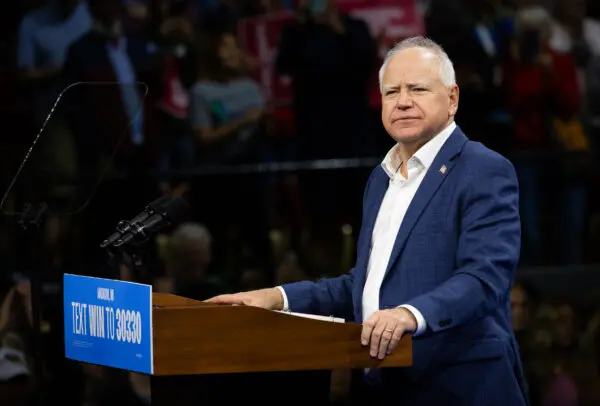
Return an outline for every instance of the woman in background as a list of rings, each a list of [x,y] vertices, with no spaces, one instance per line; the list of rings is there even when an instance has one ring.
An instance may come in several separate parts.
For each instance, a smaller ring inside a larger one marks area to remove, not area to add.
[[[200,150],[200,163],[221,164],[233,164],[250,160],[258,126],[264,113],[265,107],[261,90],[258,84],[247,75],[245,59],[234,34],[228,30],[210,35],[208,42],[208,51],[202,61],[204,65],[200,78],[192,88],[191,97],[190,119]]]
[[[233,32],[225,30],[211,33],[207,39],[206,53],[200,53],[201,72],[198,81],[192,86],[190,94],[190,119],[198,147],[198,165],[220,165],[224,166],[257,162],[258,152],[263,144],[265,104],[260,85],[249,76],[246,58]],[[198,184],[193,187],[194,204],[201,216],[198,220],[206,224],[215,233],[215,259],[217,263],[224,258],[241,259],[244,263],[217,264],[216,269],[238,270],[251,264],[262,269],[270,269],[268,259],[269,255],[265,216],[266,207],[262,198],[261,175],[241,174],[196,177]]]

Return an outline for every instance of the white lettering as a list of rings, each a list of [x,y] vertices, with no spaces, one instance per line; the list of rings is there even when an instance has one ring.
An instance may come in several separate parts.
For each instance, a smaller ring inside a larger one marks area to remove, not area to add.
[[[131,314],[130,310],[127,310],[126,313],[126,340],[128,343],[131,342]]]
[[[97,321],[99,329],[99,337],[104,338],[106,338],[105,333],[105,328],[104,311],[104,307],[102,306],[97,306]]]
[[[83,304],[76,302],[72,302],[71,305],[72,305],[73,327],[73,333],[79,335],[87,335],[87,321],[86,312],[87,304]]]
[[[142,336],[142,326],[141,315],[139,311],[137,311],[135,317],[136,315],[135,321],[136,319],[136,340],[137,344],[141,344]]]
[[[112,301],[114,297],[114,293],[113,289],[103,288],[99,287],[98,289],[97,287],[97,297],[99,300]]]
[[[117,340],[123,342],[140,344],[142,340],[142,321],[141,314],[137,311],[120,309],[116,309],[115,314],[116,322],[116,334]],[[114,336],[114,321],[112,317],[107,316],[109,333],[112,339]]]
[[[89,308],[90,332],[90,336],[101,338],[105,338],[104,312],[104,307],[96,305],[90,305]]]
[[[96,319],[95,314],[96,310],[95,310],[97,306],[95,305],[89,305],[88,310],[89,310],[89,314],[90,326],[89,325],[90,334],[92,337],[96,337]]]
[[[73,334],[76,334],[76,312],[75,307],[76,309],[76,304],[75,302],[71,302],[72,308],[72,322]]]
[[[123,322],[120,309],[117,309],[116,311],[116,315],[117,325],[116,332],[117,340],[120,342],[123,334]]]
[[[105,308],[106,316],[106,321],[107,337],[111,339],[112,340],[114,340],[115,331],[114,318],[114,311],[111,307],[107,307]]]
[[[83,331],[82,335],[87,335],[87,325],[88,325],[87,321],[87,317],[86,312],[87,304],[83,303],[80,307],[81,309],[80,314],[81,312],[81,319],[82,321],[81,326],[81,330]]]

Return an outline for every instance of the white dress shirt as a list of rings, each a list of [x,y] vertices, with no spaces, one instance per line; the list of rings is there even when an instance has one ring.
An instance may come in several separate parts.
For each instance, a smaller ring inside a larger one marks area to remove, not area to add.
[[[439,151],[455,129],[457,125],[453,122],[440,133],[434,137],[419,149],[408,161],[406,165],[408,176],[404,177],[399,170],[402,162],[399,153],[399,145],[394,146],[386,155],[381,165],[390,179],[388,187],[379,210],[373,232],[369,260],[367,268],[367,275],[362,298],[363,322],[380,308],[379,298],[380,294],[380,289],[397,235],[407,210],[425,175]],[[419,310],[409,305],[400,305],[412,313],[417,321],[417,331],[413,334],[416,336],[423,333],[428,325]],[[288,299],[283,288],[279,287],[283,296],[285,312],[289,309]]]

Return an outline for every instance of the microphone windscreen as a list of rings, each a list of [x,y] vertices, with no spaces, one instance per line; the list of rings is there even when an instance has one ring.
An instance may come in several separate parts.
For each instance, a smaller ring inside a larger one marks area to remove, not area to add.
[[[168,195],[164,195],[148,204],[147,208],[149,208],[155,212],[162,212],[165,210],[165,206],[175,197]]]
[[[163,215],[170,223],[175,224],[179,223],[188,219],[190,214],[190,207],[188,203],[184,199],[180,197],[174,196],[167,202],[166,202],[162,208],[163,210],[160,211]]]

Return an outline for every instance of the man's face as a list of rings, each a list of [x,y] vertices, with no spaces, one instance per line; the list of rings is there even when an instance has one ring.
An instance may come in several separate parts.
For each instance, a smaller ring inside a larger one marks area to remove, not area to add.
[[[449,88],[441,82],[439,60],[435,54],[428,50],[417,48],[411,48],[402,51],[395,55],[388,63],[382,78],[382,121],[386,130],[395,141],[401,143],[410,143],[428,139],[436,135],[446,127],[450,120],[456,113],[458,106],[458,87],[455,85]]]
[[[218,50],[219,56],[223,66],[228,69],[236,70],[240,68],[242,61],[242,55],[241,51],[238,46],[237,41],[235,37],[231,35],[226,35],[222,37],[220,46]]]

